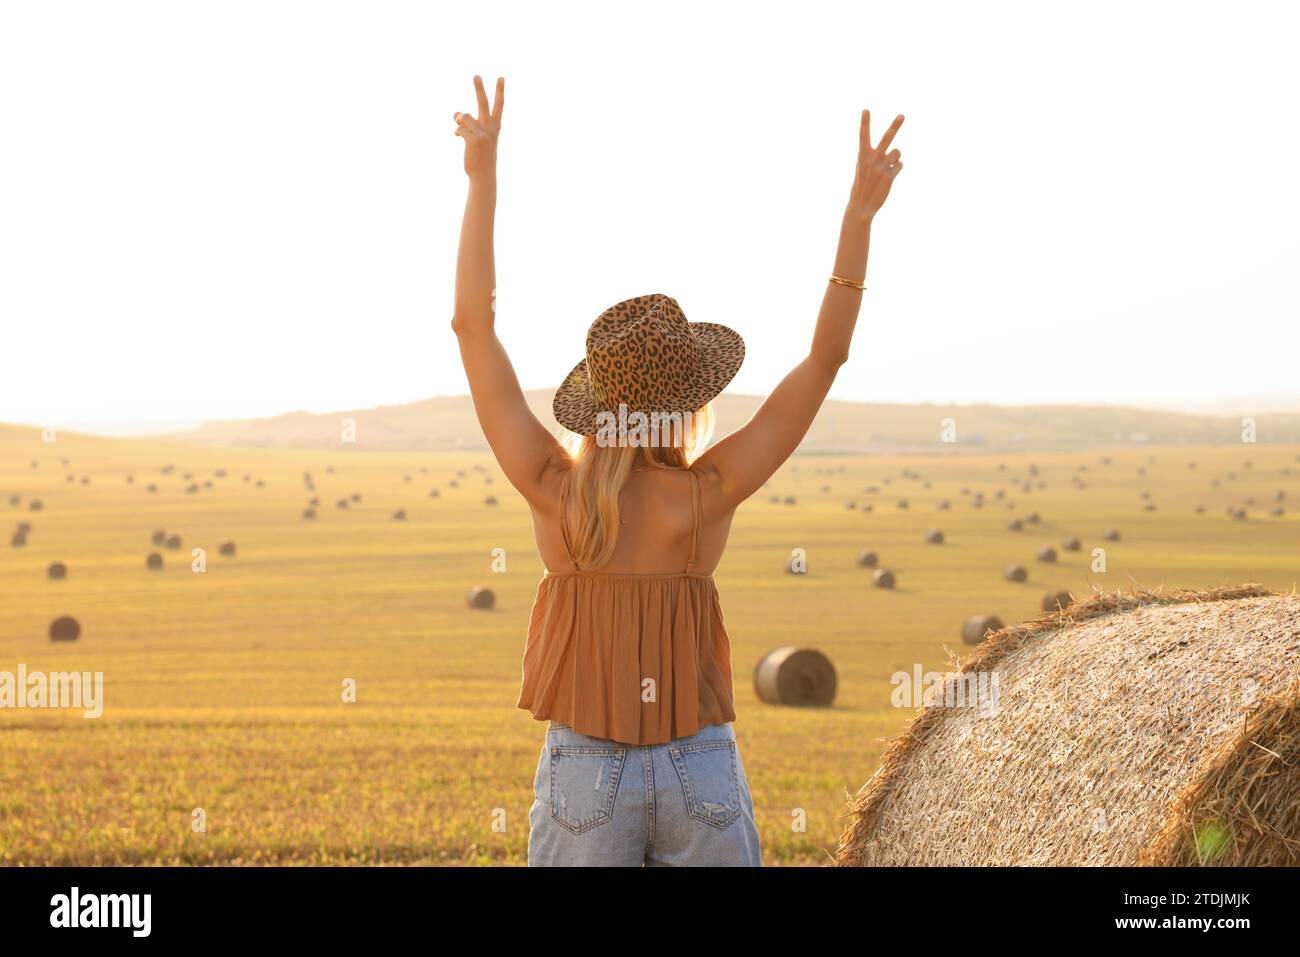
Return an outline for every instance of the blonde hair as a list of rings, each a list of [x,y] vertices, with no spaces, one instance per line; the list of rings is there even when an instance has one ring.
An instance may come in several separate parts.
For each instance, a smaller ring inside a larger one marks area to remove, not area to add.
[[[715,418],[712,404],[708,403],[690,417],[683,428],[676,429],[671,442],[638,446],[602,443],[597,436],[569,432],[561,441],[572,460],[569,473],[564,480],[568,485],[561,519],[563,531],[575,561],[580,569],[598,569],[608,563],[616,547],[620,522],[620,495],[638,458],[655,468],[686,469],[706,448],[714,432]]]

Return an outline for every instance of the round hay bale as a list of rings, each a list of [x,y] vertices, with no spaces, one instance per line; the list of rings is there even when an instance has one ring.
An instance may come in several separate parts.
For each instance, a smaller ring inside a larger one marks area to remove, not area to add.
[[[161,570],[164,564],[163,557],[159,552],[152,552],[147,556],[146,563],[147,570]]]
[[[858,553],[855,560],[858,565],[864,567],[876,567],[878,563],[878,556],[874,551],[864,550]]]
[[[29,510],[34,512],[43,510],[43,502],[39,499],[32,499],[29,503]]]
[[[1024,529],[1024,524],[1022,520],[1017,518],[1008,523],[1007,529],[1011,531],[1020,531]]]
[[[950,502],[946,500],[941,500],[936,503],[936,510],[945,511],[950,509]]]
[[[1204,514],[1206,510],[1204,505],[1197,504],[1194,510],[1196,514]]]
[[[1067,591],[1048,592],[1042,600],[1041,607],[1044,612],[1054,612],[1063,610],[1071,606],[1074,600],[1072,595]]]
[[[146,488],[146,492],[152,494],[157,492],[158,488],[156,484],[149,484]]]
[[[980,644],[990,632],[1000,631],[1004,626],[1002,622],[997,616],[991,615],[970,616],[963,624],[962,631],[962,639],[965,644],[974,645]]]
[[[1049,546],[1045,546],[1038,549],[1036,553],[1036,558],[1039,562],[1048,563],[1052,563],[1057,561],[1057,554],[1054,548]]]
[[[467,601],[470,608],[474,609],[489,610],[493,608],[495,604],[495,594],[490,588],[479,586],[470,589],[467,595]]]
[[[906,510],[910,508],[908,501],[904,499],[905,500],[900,500],[897,504],[897,508],[901,510]]]
[[[400,521],[406,520],[407,516],[405,509],[399,509],[394,511],[392,515],[393,520]]]
[[[361,498],[361,494],[358,492],[354,492],[350,497],[351,502],[356,503],[360,503],[362,499]]]
[[[760,659],[754,670],[754,686],[759,699],[769,704],[797,707],[828,707],[833,702],[837,684],[836,673],[833,665],[826,655],[814,649],[789,646],[775,649]]]
[[[793,496],[784,496],[783,503],[787,505],[796,505],[796,498]]]
[[[495,496],[489,495],[484,500],[484,504],[488,506],[494,506],[498,505],[498,501]]]
[[[310,507],[303,510],[302,517],[305,520],[314,520],[316,517],[316,512],[315,508],[310,508]]]
[[[1006,580],[1013,582],[1022,583],[1027,580],[1027,570],[1022,566],[1014,563],[1006,566],[1003,573]]]
[[[438,489],[434,488],[429,492],[429,497],[436,498],[440,497],[440,493]]]
[[[1120,540],[1120,534],[1118,530],[1114,529],[1107,529],[1103,534],[1104,541],[1117,542]]]
[[[1248,513],[1244,507],[1238,506],[1231,509],[1231,516],[1236,520],[1243,521],[1247,519]]]
[[[925,533],[925,543],[940,545],[944,544],[944,535],[942,531],[937,529],[931,529]]]
[[[22,531],[16,531],[11,538],[11,547],[24,547],[27,543],[27,537]]]
[[[1275,517],[1282,517],[1284,514],[1284,509],[1280,506],[1275,506],[1271,508],[1269,514]]]
[[[223,556],[232,557],[236,556],[236,545],[233,541],[226,539],[219,543],[219,554]]]
[[[348,510],[349,504],[346,498],[340,499],[336,502],[336,508],[341,509]]]
[[[888,569],[880,568],[873,573],[872,580],[873,586],[885,589],[892,589],[896,586],[896,581],[894,573]]]
[[[1081,540],[1076,536],[1067,536],[1062,542],[1062,548],[1067,551],[1077,551],[1081,550]]]
[[[67,568],[65,564],[61,562],[53,562],[48,566],[47,573],[50,580],[62,580],[67,578]]]
[[[81,626],[75,618],[68,616],[64,616],[52,621],[49,630],[49,637],[51,641],[74,641],[78,639],[81,633]]]
[[[314,496],[307,501],[307,505],[313,508],[320,506],[320,501],[319,497]]]
[[[165,547],[172,550],[179,550],[182,545],[182,538],[177,534],[173,534],[168,536],[165,542]]]
[[[1040,515],[1036,512],[1031,512],[1025,516],[1025,522],[1028,524],[1039,524],[1041,521]]]
[[[997,633],[965,662],[954,687],[969,686],[981,675],[998,674],[995,707],[926,707],[887,751],[878,770],[856,796],[835,858],[839,865],[884,866],[1295,866],[1300,860],[1300,660],[1293,648],[1300,626],[1300,598],[1249,585],[1207,592],[1095,594],[1060,613]]]
[[[21,497],[18,495],[10,495],[9,502],[10,506],[15,507],[19,506],[21,502]]]
[[[16,526],[16,532],[24,536],[28,535],[32,530],[32,526],[29,522],[23,521]]]
[[[167,538],[167,532],[161,529],[154,532],[151,539],[153,545],[160,547],[164,546]]]
[[[196,494],[199,490],[199,485],[196,483],[192,483],[186,487],[185,492],[188,494]]]

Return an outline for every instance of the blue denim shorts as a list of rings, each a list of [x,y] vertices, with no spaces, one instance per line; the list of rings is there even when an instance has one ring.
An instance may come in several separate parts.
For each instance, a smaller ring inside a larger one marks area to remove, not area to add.
[[[583,735],[562,724],[551,721],[536,771],[528,847],[528,866],[761,866],[761,854],[749,787],[731,723],[706,726],[693,735],[656,745],[632,745]]]

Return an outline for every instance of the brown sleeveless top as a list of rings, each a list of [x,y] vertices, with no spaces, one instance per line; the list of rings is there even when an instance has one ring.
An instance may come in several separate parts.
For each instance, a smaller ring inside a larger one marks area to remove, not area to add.
[[[693,571],[700,529],[700,496],[697,475],[690,470],[693,522],[689,559],[682,573],[612,574],[579,570],[561,522],[564,544],[572,570],[543,575],[530,618],[518,707],[529,710],[537,720],[556,720],[582,734],[635,745],[658,744],[693,734],[705,726],[735,720],[729,647],[714,579]]]

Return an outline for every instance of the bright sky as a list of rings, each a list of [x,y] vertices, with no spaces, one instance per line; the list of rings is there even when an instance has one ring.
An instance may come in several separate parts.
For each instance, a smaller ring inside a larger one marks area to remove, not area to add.
[[[0,271],[0,421],[58,425],[190,421],[366,407],[467,391],[450,329],[455,255],[466,184],[452,111],[474,109],[472,76],[506,77],[497,220],[498,326],[525,387],[553,387],[580,357],[585,328],[604,307],[629,296],[662,291],[677,298],[690,319],[731,324],[747,339],[747,361],[732,388],[766,393],[806,348],[830,269],[855,157],[859,110],[872,109],[878,134],[899,111],[908,117],[896,141],[906,165],[876,226],[856,347],[832,395],[873,401],[1152,402],[1297,399],[1300,127],[1293,121],[1300,80],[1295,8],[1273,3],[673,3],[313,3],[7,3],[0,7]]]

